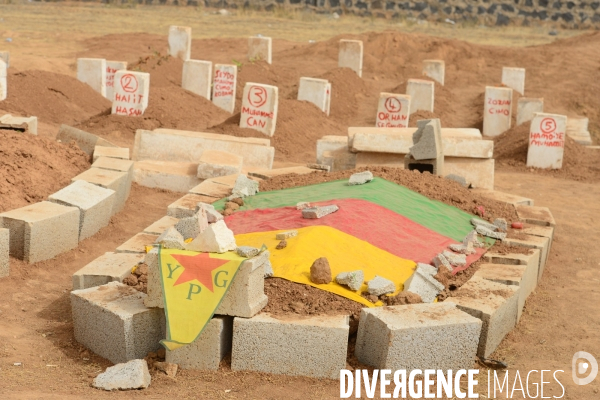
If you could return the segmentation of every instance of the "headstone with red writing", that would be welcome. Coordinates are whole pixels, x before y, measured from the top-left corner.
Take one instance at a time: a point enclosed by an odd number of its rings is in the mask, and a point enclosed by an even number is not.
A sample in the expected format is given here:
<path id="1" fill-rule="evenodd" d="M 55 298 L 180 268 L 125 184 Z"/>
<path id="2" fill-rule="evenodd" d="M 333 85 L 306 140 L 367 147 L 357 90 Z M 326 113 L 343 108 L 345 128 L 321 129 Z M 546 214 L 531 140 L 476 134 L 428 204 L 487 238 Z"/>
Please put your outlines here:
<path id="1" fill-rule="evenodd" d="M 415 79 L 408 79 L 407 85 L 406 94 L 409 95 L 411 100 L 410 105 L 410 112 L 411 114 L 417 111 L 421 110 L 433 112 L 434 108 L 434 81 Z"/>
<path id="2" fill-rule="evenodd" d="M 410 112 L 411 97 L 407 95 L 387 93 L 381 93 L 379 99 L 376 121 L 376 127 L 403 128 L 408 127 Z"/>
<path id="3" fill-rule="evenodd" d="M 212 101 L 216 105 L 229 113 L 233 113 L 235 106 L 237 74 L 237 65 L 215 64 L 215 69 L 213 83 Z"/>
<path id="4" fill-rule="evenodd" d="M 527 166 L 530 167 L 549 169 L 560 169 L 562 165 L 566 133 L 567 117 L 563 115 L 550 114 L 544 113 L 537 113 L 531 122 L 527 158 Z"/>
<path id="5" fill-rule="evenodd" d="M 240 122 L 240 127 L 254 129 L 268 136 L 274 136 L 276 123 L 278 106 L 278 88 L 274 86 L 248 82 L 244 88 L 242 99 L 242 106 Z"/>
<path id="6" fill-rule="evenodd" d="M 359 77 L 362 77 L 363 59 L 363 42 L 358 40 L 348 40 L 342 39 L 339 44 L 338 67 L 342 68 L 345 67 L 349 68 L 355 71 Z"/>
<path id="7" fill-rule="evenodd" d="M 138 116 L 143 114 L 148 105 L 149 93 L 150 77 L 149 73 L 120 70 L 115 73 L 115 78 L 114 97 L 112 105 L 112 114 L 128 116 Z"/>
<path id="8" fill-rule="evenodd" d="M 522 68 L 503 67 L 502 74 L 502 84 L 516 91 L 522 95 L 524 95 L 525 79 L 525 75 L 526 69 Z"/>
<path id="9" fill-rule="evenodd" d="M 272 64 L 272 39 L 269 37 L 255 36 L 257 37 L 250 37 L 248 43 L 248 59 L 251 61 L 255 61 L 262 60 L 267 62 L 268 64 Z"/>
<path id="10" fill-rule="evenodd" d="M 87 84 L 103 96 L 106 97 L 106 59 L 90 58 L 77 58 L 77 79 L 82 82 Z"/>
<path id="11" fill-rule="evenodd" d="M 444 85 L 445 73 L 445 62 L 442 60 L 423 60 L 423 74 L 436 81 L 442 85 Z"/>
<path id="12" fill-rule="evenodd" d="M 114 98 L 114 83 L 115 73 L 120 70 L 127 70 L 127 62 L 115 61 L 110 61 L 106 60 L 106 98 L 112 101 Z"/>
<path id="13" fill-rule="evenodd" d="M 327 80 L 314 78 L 301 77 L 300 80 L 297 99 L 310 102 L 316 105 L 320 110 L 329 115 L 329 111 L 331 91 L 331 85 Z"/>
<path id="14" fill-rule="evenodd" d="M 493 87 L 487 86 L 485 91 L 484 104 L 483 131 L 483 136 L 497 136 L 510 129 L 512 120 L 512 99 L 513 91 L 511 88 Z"/>
<path id="15" fill-rule="evenodd" d="M 181 59 L 185 61 L 189 60 L 191 57 L 191 53 L 192 31 L 190 27 L 178 26 L 169 26 L 168 45 L 168 54 L 173 57 Z"/>
<path id="16" fill-rule="evenodd" d="M 182 88 L 207 99 L 210 99 L 212 77 L 212 62 L 208 61 L 194 60 L 188 60 L 184 62 L 182 77 Z"/>

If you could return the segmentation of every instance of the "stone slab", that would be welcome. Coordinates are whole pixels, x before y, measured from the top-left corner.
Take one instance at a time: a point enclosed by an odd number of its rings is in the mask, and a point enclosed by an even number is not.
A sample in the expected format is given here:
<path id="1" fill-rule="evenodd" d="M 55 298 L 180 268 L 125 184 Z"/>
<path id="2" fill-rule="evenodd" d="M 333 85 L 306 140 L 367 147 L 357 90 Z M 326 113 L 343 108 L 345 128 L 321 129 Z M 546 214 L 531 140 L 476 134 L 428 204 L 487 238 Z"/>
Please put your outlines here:
<path id="1" fill-rule="evenodd" d="M 242 172 L 243 162 L 243 157 L 229 152 L 214 150 L 205 150 L 198 161 L 197 176 L 200 179 L 207 179 L 236 174 L 240 174 Z"/>
<path id="2" fill-rule="evenodd" d="M 521 95 L 524 95 L 525 83 L 525 78 L 526 70 L 523 68 L 503 67 L 502 72 L 502 84 L 507 87 L 511 88 L 517 92 Z"/>
<path id="3" fill-rule="evenodd" d="M 248 59 L 251 61 L 257 61 L 261 60 L 266 62 L 271 65 L 272 61 L 272 38 L 268 37 L 260 37 L 256 36 L 254 37 L 249 37 L 248 42 Z"/>
<path id="4" fill-rule="evenodd" d="M 538 281 L 541 280 L 548 256 L 549 250 L 549 245 L 550 239 L 546 237 L 536 236 L 524 234 L 518 239 L 508 237 L 502 242 L 508 244 L 506 245 L 525 247 L 539 249 L 540 251 L 540 258 L 538 272 Z"/>
<path id="5" fill-rule="evenodd" d="M 485 198 L 505 203 L 510 204 L 514 206 L 519 205 L 533 205 L 535 200 L 528 198 L 512 194 L 510 194 L 498 191 L 479 188 L 473 188 L 473 192 L 478 194 Z"/>
<path id="6" fill-rule="evenodd" d="M 454 157 L 444 157 L 444 175 L 453 174 L 464 177 L 474 187 L 493 190 L 494 186 L 494 171 L 495 159 L 478 159 Z"/>
<path id="7" fill-rule="evenodd" d="M 247 82 L 244 87 L 242 98 L 242 105 L 240 121 L 240 127 L 252 129 L 259 131 L 267 136 L 272 137 L 275 132 L 278 110 L 278 88 L 274 86 L 256 83 Z"/>
<path id="8" fill-rule="evenodd" d="M 349 40 L 343 39 L 339 42 L 338 65 L 339 68 L 349 68 L 356 72 L 359 77 L 362 77 L 363 61 L 363 42 L 358 40 Z"/>
<path id="9" fill-rule="evenodd" d="M 566 134 L 567 117 L 563 115 L 539 113 L 537 113 L 531 122 L 527 158 L 527 167 L 531 167 L 548 169 L 561 169 L 562 167 Z"/>
<path id="10" fill-rule="evenodd" d="M 110 61 L 106 60 L 106 98 L 111 101 L 115 100 L 114 99 L 115 73 L 120 70 L 126 70 L 128 63 L 123 61 Z"/>
<path id="11" fill-rule="evenodd" d="M 96 168 L 93 167 L 72 178 L 72 182 L 83 180 L 101 187 L 115 191 L 115 198 L 113 204 L 112 215 L 113 215 L 121 211 L 124 207 L 130 191 L 130 185 L 127 173 L 118 171 Z"/>
<path id="12" fill-rule="evenodd" d="M 17 117 L 10 114 L 4 114 L 0 119 L 0 130 L 6 127 L 10 129 L 15 129 L 24 131 L 37 136 L 37 132 L 38 122 L 37 117 L 33 116 L 27 117 Z"/>
<path id="13" fill-rule="evenodd" d="M 8 87 L 7 78 L 7 67 L 6 63 L 2 60 L 0 60 L 0 101 L 6 100 L 8 94 L 8 90 L 7 85 Z"/>
<path id="14" fill-rule="evenodd" d="M 131 188 L 131 184 L 133 181 L 133 169 L 134 163 L 133 161 L 114 158 L 104 157 L 99 157 L 92 165 L 92 167 L 102 169 L 110 170 L 114 171 L 123 172 L 127 174 L 127 179 L 125 197 L 128 198 L 130 194 Z"/>
<path id="15" fill-rule="evenodd" d="M 96 146 L 112 147 L 116 147 L 115 145 L 109 142 L 104 139 L 92 134 L 63 124 L 60 127 L 56 139 L 61 142 L 67 144 L 73 141 L 76 143 L 79 148 L 91 157 Z"/>
<path id="16" fill-rule="evenodd" d="M 9 276 L 10 270 L 9 266 L 10 262 L 9 256 L 10 250 L 9 252 L 10 245 L 9 247 L 10 241 L 10 233 L 9 229 L 4 228 L 0 228 L 0 278 Z"/>
<path id="17" fill-rule="evenodd" d="M 145 254 L 146 252 L 145 246 L 152 246 L 155 242 L 159 235 L 150 234 L 144 233 L 138 233 L 118 247 L 116 249 L 116 253 L 132 253 Z"/>
<path id="18" fill-rule="evenodd" d="M 73 284 L 73 290 L 78 290 L 103 285 L 113 281 L 120 282 L 125 278 L 131 274 L 132 268 L 144 259 L 144 255 L 139 253 L 138 254 L 128 253 L 118 253 L 108 252 L 94 260 L 73 274 L 72 278 Z"/>
<path id="19" fill-rule="evenodd" d="M 329 115 L 329 111 L 331 91 L 331 85 L 327 80 L 314 78 L 302 77 L 301 76 L 299 84 L 297 101 L 308 101 L 316 106 L 327 115 Z"/>
<path id="20" fill-rule="evenodd" d="M 193 188 L 189 190 L 189 193 L 212 197 L 216 199 L 220 199 L 231 195 L 232 186 L 226 185 L 209 180 L 205 180 L 198 185 Z"/>
<path id="21" fill-rule="evenodd" d="M 144 229 L 142 233 L 146 233 L 156 235 L 160 235 L 169 228 L 175 226 L 180 219 L 169 216 L 165 216 L 163 217 Z"/>
<path id="22" fill-rule="evenodd" d="M 94 163 L 98 158 L 103 157 L 114 158 L 118 159 L 129 160 L 130 158 L 129 152 L 129 148 L 113 147 L 100 146 L 96 145 L 94 149 L 93 158 Z"/>
<path id="23" fill-rule="evenodd" d="M 484 136 L 494 137 L 499 135 L 511 128 L 512 116 L 513 89 L 500 87 L 493 87 L 487 86 L 485 90 L 484 102 L 483 133 Z"/>
<path id="24" fill-rule="evenodd" d="M 351 149 L 353 145 L 353 141 L 356 135 L 360 133 L 365 134 L 389 134 L 399 136 L 410 136 L 412 140 L 412 135 L 417 131 L 417 127 L 401 128 L 388 128 L 366 127 L 348 127 L 348 145 Z M 475 128 L 441 128 L 441 133 L 442 139 L 454 138 L 459 139 L 464 139 L 481 140 L 482 138 L 481 132 Z M 325 136 L 324 138 L 335 137 L 333 136 Z"/>
<path id="25" fill-rule="evenodd" d="M 546 261 L 548 260 L 553 239 L 554 228 L 549 226 L 541 226 L 535 225 L 525 224 L 522 231 L 523 233 L 528 235 L 548 238 L 549 241 L 548 246 L 548 251 L 546 257 Z"/>
<path id="26" fill-rule="evenodd" d="M 432 112 L 434 111 L 434 91 L 435 86 L 433 81 L 417 79 L 409 79 L 407 83 L 406 94 L 410 96 L 411 100 L 410 105 L 410 114 L 420 110 Z"/>
<path id="27" fill-rule="evenodd" d="M 315 170 L 307 167 L 301 166 L 295 167 L 288 167 L 273 169 L 257 169 L 247 174 L 250 176 L 262 179 L 264 180 L 283 175 L 292 174 L 300 175 L 309 174 L 315 172 Z"/>
<path id="28" fill-rule="evenodd" d="M 356 167 L 374 165 L 378 165 L 395 167 L 404 169 L 404 162 L 405 156 L 400 154 L 387 153 L 365 152 L 360 152 L 355 154 L 356 160 Z"/>
<path id="29" fill-rule="evenodd" d="M 0 60 L 4 61 L 6 65 L 6 69 L 10 67 L 10 52 L 8 51 L 0 51 Z"/>
<path id="30" fill-rule="evenodd" d="M 211 204 L 218 200 L 217 198 L 196 194 L 189 193 L 169 205 L 167 209 L 167 215 L 173 217 L 181 219 L 182 218 L 194 216 L 197 203 L 202 202 L 209 204 Z"/>
<path id="31" fill-rule="evenodd" d="M 518 217 L 525 222 L 535 225 L 544 226 L 548 226 L 555 227 L 556 223 L 548 207 L 529 206 L 523 205 L 516 205 L 516 209 Z"/>
<path id="32" fill-rule="evenodd" d="M 182 88 L 202 97 L 210 100 L 211 96 L 212 74 L 212 62 L 200 60 L 188 60 L 184 62 L 182 76 Z"/>
<path id="33" fill-rule="evenodd" d="M 376 122 L 375 126 L 381 128 L 407 128 L 409 123 L 411 98 L 407 95 L 387 93 L 380 93 L 376 118 Z"/>
<path id="34" fill-rule="evenodd" d="M 237 65 L 215 64 L 215 68 L 213 82 L 212 100 L 215 105 L 230 113 L 233 113 L 235 108 L 237 76 Z"/>
<path id="35" fill-rule="evenodd" d="M 250 371 L 297 376 L 305 376 L 319 378 L 338 379 L 340 369 L 346 368 L 346 357 L 349 331 L 348 316 L 313 316 L 309 317 L 293 316 L 279 319 L 268 314 L 260 314 L 250 319 L 234 318 L 232 355 L 231 360 L 231 370 L 236 371 Z"/>
<path id="36" fill-rule="evenodd" d="M 142 115 L 148 106 L 149 97 L 150 77 L 150 73 L 122 70 L 115 72 L 114 93 L 111 112 L 113 114 L 125 116 L 138 116 Z"/>
<path id="37" fill-rule="evenodd" d="M 77 79 L 82 82 L 87 84 L 104 97 L 106 97 L 106 60 L 97 58 L 77 58 Z"/>
<path id="38" fill-rule="evenodd" d="M 182 59 L 184 61 L 191 59 L 191 52 L 192 32 L 191 27 L 177 26 L 170 26 L 168 36 L 168 54 L 173 57 Z"/>
<path id="39" fill-rule="evenodd" d="M 434 80 L 439 83 L 443 86 L 445 78 L 445 62 L 442 60 L 423 60 L 423 75 L 424 75 Z"/>
<path id="40" fill-rule="evenodd" d="M 530 121 L 533 119 L 536 113 L 543 113 L 544 105 L 544 98 L 528 98 L 520 97 L 517 102 L 517 126 Z"/>
<path id="41" fill-rule="evenodd" d="M 536 272 L 536 277 L 538 274 L 541 250 L 537 249 L 531 249 L 528 254 L 512 253 L 502 254 L 491 251 L 486 252 L 481 259 L 487 263 L 496 264 L 521 265 L 525 265 L 529 268 L 533 268 Z"/>
<path id="42" fill-rule="evenodd" d="M 182 193 L 186 193 L 192 188 L 198 185 L 202 181 L 197 177 L 198 163 L 191 163 L 160 161 L 145 160 L 135 162 L 133 172 L 133 181 L 142 186 L 153 188 L 158 188 Z"/>

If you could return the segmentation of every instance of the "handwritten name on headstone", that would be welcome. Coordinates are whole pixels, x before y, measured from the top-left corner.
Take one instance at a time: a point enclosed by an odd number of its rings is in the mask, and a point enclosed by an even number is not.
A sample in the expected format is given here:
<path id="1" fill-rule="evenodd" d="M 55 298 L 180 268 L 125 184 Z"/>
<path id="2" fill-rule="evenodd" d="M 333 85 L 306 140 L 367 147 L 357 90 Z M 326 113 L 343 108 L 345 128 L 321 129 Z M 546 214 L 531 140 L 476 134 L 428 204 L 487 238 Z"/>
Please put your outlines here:
<path id="1" fill-rule="evenodd" d="M 235 106 L 236 87 L 237 77 L 237 65 L 216 64 L 214 74 L 213 85 L 212 100 L 214 104 L 228 112 L 233 113 Z"/>
<path id="2" fill-rule="evenodd" d="M 240 122 L 240 127 L 254 129 L 263 133 L 268 136 L 273 136 L 275 129 L 278 105 L 278 88 L 274 86 L 260 84 L 248 82 L 245 86 L 242 98 L 242 106 Z"/>
<path id="3" fill-rule="evenodd" d="M 410 111 L 410 96 L 401 94 L 381 93 L 379 99 L 376 121 L 376 127 L 400 128 L 404 128 L 408 127 Z"/>
<path id="4" fill-rule="evenodd" d="M 112 114 L 128 116 L 138 116 L 143 114 L 148 105 L 149 92 L 150 74 L 148 73 L 120 70 L 115 73 L 115 87 L 114 98 L 112 106 Z"/>

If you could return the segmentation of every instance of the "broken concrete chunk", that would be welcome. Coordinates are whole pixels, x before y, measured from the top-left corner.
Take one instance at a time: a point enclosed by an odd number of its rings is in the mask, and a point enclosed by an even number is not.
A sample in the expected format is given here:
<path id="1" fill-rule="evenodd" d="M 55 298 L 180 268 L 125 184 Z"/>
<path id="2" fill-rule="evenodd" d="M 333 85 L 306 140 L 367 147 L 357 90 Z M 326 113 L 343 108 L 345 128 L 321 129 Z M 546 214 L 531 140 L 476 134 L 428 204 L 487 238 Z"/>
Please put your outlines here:
<path id="1" fill-rule="evenodd" d="M 269 278 L 274 276 L 274 272 L 272 266 L 272 265 L 269 259 L 268 258 L 264 264 L 264 278 Z"/>
<path id="2" fill-rule="evenodd" d="M 335 212 L 339 210 L 339 207 L 336 205 L 330 205 L 326 206 L 322 206 L 316 207 L 306 208 L 302 210 L 302 214 L 303 218 L 308 219 L 317 219 L 327 215 Z"/>
<path id="3" fill-rule="evenodd" d="M 376 275 L 373 279 L 368 282 L 368 290 L 369 294 L 376 296 L 380 296 L 386 294 L 395 292 L 396 288 L 395 283 L 385 278 Z"/>
<path id="4" fill-rule="evenodd" d="M 422 301 L 426 303 L 432 303 L 444 288 L 444 285 L 439 282 L 435 279 L 433 277 L 437 272 L 436 268 L 430 265 L 419 263 L 414 273 L 404 284 L 404 290 L 410 292 L 417 294 L 421 297 Z"/>
<path id="5" fill-rule="evenodd" d="M 311 206 L 312 205 L 308 202 L 298 202 L 296 206 L 297 211 L 298 210 L 302 210 L 306 208 L 310 208 Z"/>
<path id="6" fill-rule="evenodd" d="M 178 223 L 174 226 L 177 231 L 183 236 L 184 240 L 197 237 L 198 235 L 208 227 L 208 223 L 207 216 L 205 212 L 200 211 L 194 215 L 195 216 L 180 219 Z"/>
<path id="7" fill-rule="evenodd" d="M 478 235 L 476 230 L 472 230 L 463 240 L 463 245 L 467 246 L 470 243 L 472 243 L 473 247 L 478 248 L 484 247 L 486 245 L 478 240 Z"/>
<path id="8" fill-rule="evenodd" d="M 453 244 L 449 245 L 449 248 L 453 251 L 457 253 L 469 255 L 474 253 L 477 251 L 475 251 L 473 242 L 468 242 L 466 245 L 457 243 L 458 244 Z"/>
<path id="9" fill-rule="evenodd" d="M 410 155 L 416 160 L 425 160 L 436 159 L 442 155 L 443 157 L 441 131 L 441 125 L 439 119 L 431 119 L 429 120 L 421 120 L 417 122 L 418 128 L 413 135 L 413 141 L 414 145 L 409 149 Z"/>
<path id="10" fill-rule="evenodd" d="M 204 202 L 198 202 L 196 208 L 196 212 L 204 212 L 206 215 L 207 220 L 210 224 L 214 223 L 223 219 L 223 215 L 222 215 L 217 211 L 216 210 L 212 204 L 202 203 Z"/>
<path id="11" fill-rule="evenodd" d="M 506 219 L 502 218 L 496 218 L 493 223 L 498 229 L 499 230 L 503 232 L 506 232 L 508 228 L 508 225 Z"/>
<path id="12" fill-rule="evenodd" d="M 232 198 L 239 197 L 243 197 L 252 196 L 259 192 L 259 183 L 249 178 L 245 175 L 239 175 L 236 180 L 234 187 L 232 191 Z"/>
<path id="13" fill-rule="evenodd" d="M 287 246 L 287 241 L 285 240 L 281 240 L 276 247 L 276 249 L 280 250 L 286 248 Z"/>
<path id="14" fill-rule="evenodd" d="M 210 225 L 199 235 L 191 242 L 185 245 L 186 250 L 201 252 L 208 252 L 223 253 L 227 251 L 232 251 L 237 248 L 234 235 L 232 231 L 228 229 L 224 221 L 220 220 Z"/>
<path id="15" fill-rule="evenodd" d="M 444 267 L 448 269 L 451 273 L 453 270 L 453 268 L 448 259 L 441 253 L 440 253 L 433 258 L 433 263 L 436 268 Z"/>
<path id="16" fill-rule="evenodd" d="M 476 228 L 480 226 L 484 227 L 491 231 L 495 231 L 497 228 L 495 225 L 483 220 L 476 218 L 471 218 L 471 224 L 475 226 Z"/>
<path id="17" fill-rule="evenodd" d="M 93 382 L 94 387 L 108 391 L 115 390 L 146 389 L 151 383 L 151 377 L 149 373 L 147 362 L 142 359 L 136 359 L 128 362 L 115 365 L 106 369 L 106 371 L 98 375 Z"/>
<path id="18" fill-rule="evenodd" d="M 361 185 L 369 182 L 373 180 L 373 174 L 369 171 L 364 171 L 362 172 L 353 174 L 349 179 L 348 184 L 349 185 Z"/>
<path id="19" fill-rule="evenodd" d="M 345 272 L 340 273 L 336 277 L 336 281 L 338 284 L 348 286 L 351 290 L 355 291 L 359 290 L 364 282 L 364 274 L 362 270 L 355 270 L 357 271 Z"/>
<path id="20" fill-rule="evenodd" d="M 293 230 L 291 231 L 284 232 L 278 233 L 276 235 L 276 239 L 279 240 L 285 240 L 294 237 L 298 235 L 298 231 L 297 230 Z"/>
<path id="21" fill-rule="evenodd" d="M 155 243 L 160 244 L 163 248 L 168 249 L 184 249 L 184 238 L 180 232 L 174 227 L 171 227 L 166 230 L 156 239 Z"/>
<path id="22" fill-rule="evenodd" d="M 331 282 L 332 278 L 331 271 L 327 258 L 321 257 L 314 261 L 310 269 L 310 279 L 313 283 L 318 284 L 326 284 Z"/>
<path id="23" fill-rule="evenodd" d="M 503 240 L 505 239 L 507 234 L 503 232 L 495 232 L 483 226 L 477 226 L 476 229 L 477 233 L 481 234 L 481 235 L 496 239 Z"/>
<path id="24" fill-rule="evenodd" d="M 457 254 L 447 250 L 444 250 L 442 254 L 449 262 L 450 264 L 458 267 L 462 267 L 466 265 L 466 255 L 464 254 Z"/>
<path id="25" fill-rule="evenodd" d="M 235 249 L 235 250 L 238 255 L 242 257 L 250 258 L 255 256 L 261 251 L 257 248 L 249 246 L 240 246 Z"/>

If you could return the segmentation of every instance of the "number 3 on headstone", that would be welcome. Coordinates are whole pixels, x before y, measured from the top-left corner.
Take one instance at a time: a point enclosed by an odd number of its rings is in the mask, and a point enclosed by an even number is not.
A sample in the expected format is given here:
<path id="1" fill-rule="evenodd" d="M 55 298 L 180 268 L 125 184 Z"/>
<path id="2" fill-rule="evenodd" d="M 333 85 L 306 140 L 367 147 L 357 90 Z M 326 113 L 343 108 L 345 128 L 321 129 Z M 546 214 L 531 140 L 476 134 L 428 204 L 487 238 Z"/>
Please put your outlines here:
<path id="1" fill-rule="evenodd" d="M 120 81 L 122 89 L 126 92 L 131 93 L 136 91 L 138 87 L 138 83 L 136 78 L 134 75 L 130 74 L 126 74 L 122 76 Z"/>
<path id="2" fill-rule="evenodd" d="M 550 133 L 555 131 L 557 126 L 556 121 L 552 118 L 545 118 L 541 121 L 540 125 L 540 129 L 541 129 L 543 133 Z"/>
<path id="3" fill-rule="evenodd" d="M 248 95 L 248 99 L 251 105 L 257 108 L 263 106 L 267 101 L 267 92 L 265 88 L 257 86 L 252 86 L 249 90 Z"/>

